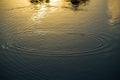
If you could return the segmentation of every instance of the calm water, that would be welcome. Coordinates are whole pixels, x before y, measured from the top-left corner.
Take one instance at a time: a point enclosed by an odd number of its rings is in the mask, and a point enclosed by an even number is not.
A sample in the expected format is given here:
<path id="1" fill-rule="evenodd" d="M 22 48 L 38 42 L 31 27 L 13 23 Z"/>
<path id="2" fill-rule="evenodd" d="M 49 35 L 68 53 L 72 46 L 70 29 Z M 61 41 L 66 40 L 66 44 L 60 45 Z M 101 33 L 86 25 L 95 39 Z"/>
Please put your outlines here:
<path id="1" fill-rule="evenodd" d="M 120 49 L 120 20 L 120 0 L 84 0 L 77 4 L 73 4 L 68 0 L 51 0 L 46 2 L 48 3 L 42 2 L 32 2 L 35 0 L 1 0 L 0 5 L 0 74 L 1 80 L 117 80 L 118 75 L 120 71 L 119 67 L 120 67 L 119 59 L 120 53 L 119 55 Z"/>

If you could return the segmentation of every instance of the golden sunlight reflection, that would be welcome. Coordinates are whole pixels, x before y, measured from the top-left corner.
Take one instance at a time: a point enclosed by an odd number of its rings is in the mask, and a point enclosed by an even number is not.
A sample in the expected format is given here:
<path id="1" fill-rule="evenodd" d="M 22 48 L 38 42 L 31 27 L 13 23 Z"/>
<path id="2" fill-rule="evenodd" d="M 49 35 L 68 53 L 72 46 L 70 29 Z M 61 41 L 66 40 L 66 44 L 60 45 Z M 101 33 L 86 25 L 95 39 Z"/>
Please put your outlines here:
<path id="1" fill-rule="evenodd" d="M 50 3 L 49 4 L 43 3 L 45 4 L 40 4 L 36 5 L 37 12 L 35 14 L 32 19 L 33 21 L 37 22 L 41 22 L 41 19 L 45 17 L 46 16 L 48 16 L 46 15 L 55 11 L 60 7 L 57 6 L 60 6 L 62 2 L 62 0 L 50 0 Z"/>
<path id="2" fill-rule="evenodd" d="M 37 12 L 36 14 L 35 12 L 35 17 L 34 15 L 32 19 L 34 20 L 32 21 L 38 21 L 40 19 L 45 17 L 47 8 L 46 7 L 45 5 L 42 5 Z M 39 5 L 38 6 L 39 8 Z"/>
<path id="3" fill-rule="evenodd" d="M 113 25 L 114 24 L 115 24 L 119 23 L 120 19 L 120 3 L 119 5 L 120 1 L 120 0 L 109 0 L 108 7 L 109 5 L 108 9 L 109 7 L 109 12 L 111 17 L 109 21 L 109 23 Z"/>
<path id="4" fill-rule="evenodd" d="M 29 6 L 30 5 L 29 0 L 13 0 L 7 1 L 9 0 L 5 0 L 1 1 L 2 5 L 1 3 L 2 7 L 2 8 L 7 9 L 14 9 L 22 7 L 20 8 L 22 8 L 26 6 Z"/>
<path id="5" fill-rule="evenodd" d="M 35 1 L 35 5 L 32 6 L 36 6 L 36 10 L 35 8 L 36 12 L 35 14 L 34 12 L 34 17 L 33 15 L 32 20 L 36 22 L 37 23 L 38 23 L 42 22 L 41 18 L 42 19 L 50 15 L 52 14 L 50 13 L 56 13 L 60 14 L 58 13 L 61 9 L 63 12 L 62 12 L 63 14 L 66 9 L 71 9 L 78 10 L 79 9 L 79 5 L 86 7 L 84 6 L 87 5 L 89 1 L 90 0 L 81 0 L 76 2 L 75 0 L 75 2 L 72 0 L 36 0 L 38 1 L 34 0 L 30 0 L 34 2 L 31 2 L 34 4 Z M 49 2 L 46 2 L 47 1 Z"/>
<path id="6" fill-rule="evenodd" d="M 81 4 L 79 4 L 81 9 L 82 6 L 84 10 L 85 9 L 89 9 L 87 10 L 79 11 L 78 9 L 77 11 L 73 10 L 73 5 L 69 0 L 69 2 L 58 0 L 50 0 L 50 2 L 48 3 L 44 2 L 36 4 L 31 3 L 28 1 L 30 4 L 29 7 L 23 7 L 27 5 L 28 5 L 26 1 L 26 5 L 20 6 L 22 8 L 18 8 L 18 6 L 15 7 L 15 9 L 10 10 L 3 14 L 5 16 L 2 23 L 6 24 L 3 27 L 3 32 L 5 36 L 4 37 L 6 41 L 2 44 L 2 48 L 8 48 L 13 50 L 26 52 L 31 53 L 35 53 L 39 54 L 40 51 L 42 54 L 50 54 L 53 52 L 58 52 L 58 54 L 68 54 L 73 53 L 86 52 L 95 50 L 95 52 L 97 47 L 98 49 L 96 50 L 103 49 L 104 46 L 101 48 L 98 47 L 105 44 L 107 40 L 103 41 L 102 38 L 97 37 L 96 34 L 94 35 L 91 33 L 88 32 L 97 32 L 99 28 L 100 29 L 101 29 L 105 26 L 97 28 L 96 30 L 96 26 L 100 26 L 104 19 L 104 18 L 100 16 L 103 16 L 103 12 L 101 8 L 103 0 L 101 2 L 100 0 L 98 1 L 94 0 L 93 3 L 94 5 L 89 4 L 91 5 L 85 7 L 85 5 L 81 6 Z M 12 5 L 7 6 L 10 8 Z M 17 2 L 21 1 L 22 1 L 23 0 L 20 0 Z M 17 5 L 15 4 L 13 3 L 13 5 Z M 20 2 L 20 3 L 21 4 L 23 2 Z M 83 5 L 85 3 L 84 1 Z M 84 0 L 87 1 L 89 0 Z M 107 28 L 103 29 L 104 30 Z M 99 19 L 100 17 L 100 21 Z"/>
<path id="7" fill-rule="evenodd" d="M 59 5 L 62 0 L 50 0 L 50 4 L 53 5 Z"/>

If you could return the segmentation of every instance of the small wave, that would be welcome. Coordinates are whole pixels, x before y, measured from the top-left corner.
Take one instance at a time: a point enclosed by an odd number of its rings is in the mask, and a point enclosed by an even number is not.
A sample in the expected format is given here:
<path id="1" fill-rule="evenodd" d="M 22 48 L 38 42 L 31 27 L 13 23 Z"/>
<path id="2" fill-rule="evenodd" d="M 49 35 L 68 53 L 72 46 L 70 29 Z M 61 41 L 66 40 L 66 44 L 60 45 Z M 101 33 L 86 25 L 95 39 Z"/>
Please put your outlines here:
<path id="1" fill-rule="evenodd" d="M 112 41 L 112 37 L 109 36 L 104 34 L 91 34 L 85 35 L 87 34 L 73 33 L 67 33 L 66 35 L 68 39 L 67 40 L 69 41 L 64 41 L 64 38 L 62 42 L 60 37 L 57 41 L 56 39 L 55 42 L 51 41 L 52 42 L 46 42 L 49 40 L 45 40 L 46 43 L 44 43 L 44 38 L 42 43 L 38 40 L 36 40 L 31 43 L 30 43 L 29 39 L 25 44 L 23 39 L 23 41 L 19 40 L 21 41 L 11 41 L 11 44 L 10 41 L 8 42 L 4 45 L 2 45 L 2 48 L 18 53 L 18 52 L 27 54 L 44 55 L 79 55 L 94 54 L 103 53 L 107 51 L 109 52 L 111 50 L 115 47 Z M 74 38 L 76 39 L 69 40 L 69 38 L 72 39 L 70 38 Z M 58 34 L 55 36 L 59 36 Z M 51 38 L 50 40 L 52 40 Z M 20 42 L 22 43 L 19 43 Z"/>
<path id="2" fill-rule="evenodd" d="M 30 4 L 29 6 L 27 6 L 17 7 L 4 10 L 7 11 L 15 10 L 27 8 L 31 8 Z"/>

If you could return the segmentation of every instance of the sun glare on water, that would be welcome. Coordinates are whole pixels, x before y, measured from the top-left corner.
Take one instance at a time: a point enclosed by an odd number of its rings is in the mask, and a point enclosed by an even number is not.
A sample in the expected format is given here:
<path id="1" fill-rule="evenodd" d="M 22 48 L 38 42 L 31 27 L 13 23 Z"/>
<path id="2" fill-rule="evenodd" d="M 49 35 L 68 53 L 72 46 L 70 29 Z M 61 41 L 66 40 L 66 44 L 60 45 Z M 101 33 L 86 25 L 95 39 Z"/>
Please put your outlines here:
<path id="1" fill-rule="evenodd" d="M 50 4 L 53 5 L 57 5 L 63 0 L 50 0 Z"/>
<path id="2" fill-rule="evenodd" d="M 44 5 L 44 3 L 36 6 L 39 8 L 37 12 L 37 14 L 36 12 L 33 18 L 32 17 L 33 21 L 37 22 L 41 22 L 42 17 L 43 18 L 45 18 L 45 15 L 46 17 L 48 13 L 51 13 L 57 10 L 61 4 L 62 0 L 49 0 L 51 1 L 47 4 L 45 3 Z"/>

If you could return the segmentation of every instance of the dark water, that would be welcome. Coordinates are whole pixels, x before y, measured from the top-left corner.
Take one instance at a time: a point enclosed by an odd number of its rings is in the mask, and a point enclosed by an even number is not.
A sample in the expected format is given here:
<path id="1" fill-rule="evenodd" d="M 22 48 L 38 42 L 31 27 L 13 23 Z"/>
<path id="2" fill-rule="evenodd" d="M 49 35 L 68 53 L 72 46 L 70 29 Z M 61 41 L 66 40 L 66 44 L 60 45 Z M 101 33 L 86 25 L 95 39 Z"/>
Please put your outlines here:
<path id="1" fill-rule="evenodd" d="M 120 65 L 119 61 L 120 53 L 119 55 L 120 49 L 120 11 L 119 0 L 81 0 L 76 3 L 69 0 L 49 0 L 45 1 L 29 0 L 1 0 L 0 5 L 0 76 L 0 80 L 119 80 L 118 76 L 120 73 Z"/>

